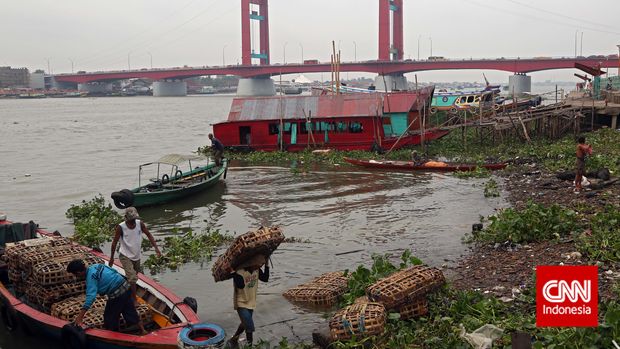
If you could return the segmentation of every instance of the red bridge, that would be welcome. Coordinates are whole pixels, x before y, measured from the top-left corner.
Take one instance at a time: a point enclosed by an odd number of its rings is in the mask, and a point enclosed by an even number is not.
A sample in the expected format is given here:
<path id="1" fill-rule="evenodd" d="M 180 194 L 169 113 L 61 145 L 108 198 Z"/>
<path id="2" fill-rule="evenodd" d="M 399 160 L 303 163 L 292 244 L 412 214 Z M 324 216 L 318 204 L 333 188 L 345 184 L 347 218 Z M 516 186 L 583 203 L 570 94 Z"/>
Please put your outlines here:
<path id="1" fill-rule="evenodd" d="M 591 67 L 612 68 L 619 66 L 615 55 L 613 59 L 601 58 L 551 58 L 498 59 L 454 60 L 430 61 L 373 61 L 342 63 L 339 69 L 343 72 L 364 72 L 385 75 L 434 70 L 454 70 L 471 69 L 496 70 L 517 73 L 527 73 L 546 70 L 575 68 L 575 63 L 580 63 Z M 143 78 L 155 80 L 183 79 L 200 76 L 213 75 L 234 75 L 246 78 L 273 76 L 283 74 L 316 73 L 329 72 L 331 68 L 330 63 L 321 63 L 317 64 L 255 65 L 238 65 L 203 67 L 191 67 L 145 70 L 99 72 L 93 72 L 78 74 L 65 74 L 55 75 L 55 81 L 73 83 L 106 82 L 135 78 Z"/>
<path id="2" fill-rule="evenodd" d="M 55 82 L 69 84 L 76 83 L 81 84 L 84 89 L 101 89 L 106 83 L 118 80 L 137 78 L 150 79 L 154 81 L 153 89 L 155 95 L 182 95 L 186 93 L 186 85 L 182 79 L 210 75 L 235 75 L 245 79 L 240 80 L 238 93 L 251 95 L 274 94 L 275 89 L 269 77 L 282 74 L 317 73 L 332 71 L 331 64 L 311 60 L 296 64 L 271 64 L 270 57 L 268 0 L 241 0 L 241 30 L 242 38 L 241 65 L 190 67 L 162 69 L 149 69 L 54 75 Z M 376 81 L 382 82 L 382 87 L 377 84 L 377 88 L 392 89 L 407 89 L 407 83 L 404 73 L 433 70 L 468 69 L 499 70 L 519 74 L 511 78 L 527 89 L 531 79 L 525 73 L 546 70 L 575 68 L 576 64 L 580 64 L 589 70 L 597 71 L 601 68 L 618 66 L 617 55 L 599 55 L 586 58 L 557 58 L 543 57 L 523 59 L 483 59 L 447 60 L 442 57 L 431 57 L 427 60 L 420 61 L 404 60 L 403 9 L 403 0 L 379 0 L 378 61 L 348 62 L 340 64 L 340 72 L 363 72 L 379 74 L 383 78 Z M 258 42 L 252 42 L 251 28 L 252 21 L 258 21 L 259 35 Z"/>

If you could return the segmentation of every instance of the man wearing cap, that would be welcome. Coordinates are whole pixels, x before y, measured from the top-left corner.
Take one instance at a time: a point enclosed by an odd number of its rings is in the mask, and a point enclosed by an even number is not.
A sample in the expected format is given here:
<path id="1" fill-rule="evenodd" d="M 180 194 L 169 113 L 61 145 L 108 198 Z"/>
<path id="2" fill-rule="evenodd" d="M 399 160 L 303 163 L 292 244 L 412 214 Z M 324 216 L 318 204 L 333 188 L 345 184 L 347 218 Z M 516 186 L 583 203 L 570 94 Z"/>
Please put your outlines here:
<path id="1" fill-rule="evenodd" d="M 104 312 L 104 328 L 114 331 L 119 331 L 121 313 L 127 325 L 138 325 L 143 335 L 146 333 L 135 307 L 131 293 L 130 286 L 126 279 L 115 270 L 103 264 L 93 264 L 86 268 L 84 261 L 80 259 L 74 259 L 68 265 L 66 271 L 81 279 L 85 279 L 86 285 L 86 298 L 81 310 L 74 320 L 75 325 L 82 327 L 83 319 L 86 313 L 91 307 L 96 300 L 97 294 L 108 296 Z"/>
<path id="2" fill-rule="evenodd" d="M 125 272 L 125 275 L 130 285 L 132 294 L 134 300 L 136 295 L 136 283 L 138 279 L 137 275 L 141 270 L 141 256 L 142 232 L 146 235 L 156 252 L 158 257 L 161 257 L 161 253 L 152 235 L 148 230 L 145 224 L 141 221 L 137 211 L 134 207 L 130 207 L 125 210 L 125 221 L 116 226 L 114 238 L 112 244 L 109 263 L 109 266 L 112 267 L 114 263 L 114 257 L 117 245 L 120 239 L 119 258 Z"/>
<path id="3" fill-rule="evenodd" d="M 209 133 L 207 137 L 211 140 L 212 146 L 211 145 L 212 149 L 213 156 L 217 166 L 220 166 L 222 161 L 224 149 L 224 145 L 216 138 L 215 138 L 213 134 Z"/>
<path id="4" fill-rule="evenodd" d="M 253 342 L 253 333 L 255 329 L 253 318 L 253 311 L 256 306 L 256 299 L 259 280 L 263 282 L 268 282 L 269 276 L 269 267 L 266 263 L 269 258 L 259 254 L 247 263 L 239 267 L 239 269 L 232 274 L 234 285 L 234 308 L 237 312 L 241 322 L 235 334 L 230 338 L 229 342 L 231 347 L 237 347 L 239 337 L 245 330 L 246 336 L 247 344 L 251 346 Z M 265 265 L 264 271 L 259 268 L 263 265 Z"/>

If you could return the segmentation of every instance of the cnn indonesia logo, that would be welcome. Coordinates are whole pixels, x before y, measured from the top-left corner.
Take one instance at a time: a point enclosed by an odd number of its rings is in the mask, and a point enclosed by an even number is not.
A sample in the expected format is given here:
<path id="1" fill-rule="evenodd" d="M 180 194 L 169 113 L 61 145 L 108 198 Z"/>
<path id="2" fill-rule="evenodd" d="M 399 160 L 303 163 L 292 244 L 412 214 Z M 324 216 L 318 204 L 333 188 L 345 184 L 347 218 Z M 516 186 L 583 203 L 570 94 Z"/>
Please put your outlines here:
<path id="1" fill-rule="evenodd" d="M 594 266 L 538 266 L 536 271 L 537 309 L 537 327 L 598 327 L 598 268 Z"/>

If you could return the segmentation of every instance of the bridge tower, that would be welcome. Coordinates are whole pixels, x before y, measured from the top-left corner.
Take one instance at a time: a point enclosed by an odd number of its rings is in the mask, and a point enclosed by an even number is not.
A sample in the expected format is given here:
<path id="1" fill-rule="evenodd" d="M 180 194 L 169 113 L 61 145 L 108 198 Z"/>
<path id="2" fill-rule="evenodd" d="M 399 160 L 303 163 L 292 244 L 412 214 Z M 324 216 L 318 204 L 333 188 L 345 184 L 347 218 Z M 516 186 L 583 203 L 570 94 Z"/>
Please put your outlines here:
<path id="1" fill-rule="evenodd" d="M 252 65 L 252 59 L 259 59 L 260 65 L 270 65 L 269 33 L 268 0 L 241 0 L 242 44 L 242 65 Z M 240 79 L 237 89 L 237 95 L 242 96 L 268 96 L 275 95 L 275 86 L 274 81 L 268 76 L 263 77 L 247 78 Z M 258 50 L 255 49 L 252 40 L 252 21 L 259 21 L 259 35 Z"/>
<path id="2" fill-rule="evenodd" d="M 403 0 L 379 0 L 379 60 L 402 60 L 403 58 L 404 47 L 403 26 Z"/>
<path id="3" fill-rule="evenodd" d="M 242 26 L 242 65 L 251 65 L 254 58 L 260 59 L 260 65 L 266 65 L 270 64 L 269 35 L 268 0 L 241 0 L 241 6 L 242 16 L 241 20 Z M 252 44 L 252 21 L 259 21 L 259 47 L 257 52 Z"/>
<path id="4" fill-rule="evenodd" d="M 404 55 L 403 16 L 403 0 L 379 0 L 379 46 L 378 59 L 381 61 L 398 61 L 403 60 Z M 397 90 L 404 90 L 408 89 L 408 84 L 404 74 L 390 74 L 388 75 L 380 75 L 376 77 L 375 82 L 377 89 L 388 91 Z"/>

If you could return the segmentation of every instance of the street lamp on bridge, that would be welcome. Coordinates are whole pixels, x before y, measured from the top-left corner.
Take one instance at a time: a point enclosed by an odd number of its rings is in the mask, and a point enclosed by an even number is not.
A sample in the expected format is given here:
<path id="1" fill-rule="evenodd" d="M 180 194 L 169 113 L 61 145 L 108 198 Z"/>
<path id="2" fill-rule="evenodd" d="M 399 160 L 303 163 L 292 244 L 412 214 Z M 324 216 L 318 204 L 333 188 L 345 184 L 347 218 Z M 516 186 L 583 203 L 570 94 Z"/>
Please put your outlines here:
<path id="1" fill-rule="evenodd" d="M 149 52 L 146 53 L 150 56 L 150 69 L 153 69 L 153 57 L 151 53 Z"/>
<path id="2" fill-rule="evenodd" d="M 620 45 L 617 45 L 617 46 L 619 50 L 618 61 L 619 59 L 618 64 L 618 76 L 620 76 Z"/>
<path id="3" fill-rule="evenodd" d="M 353 40 L 354 48 L 354 62 L 357 62 L 356 54 L 357 48 L 356 42 L 354 41 Z"/>
<path id="4" fill-rule="evenodd" d="M 74 71 L 74 61 L 70 58 L 67 59 L 71 62 L 71 73 L 75 72 Z"/>
<path id="5" fill-rule="evenodd" d="M 128 57 L 128 70 L 131 70 L 130 62 L 130 58 L 131 52 L 132 51 L 128 52 L 127 59 Z"/>
<path id="6" fill-rule="evenodd" d="M 283 64 L 286 64 L 286 47 L 288 43 L 289 42 L 285 42 L 283 45 Z"/>
<path id="7" fill-rule="evenodd" d="M 222 51 L 223 66 L 226 66 L 225 61 L 225 49 L 227 46 L 228 45 L 224 45 Z"/>
<path id="8" fill-rule="evenodd" d="M 420 45 L 421 35 L 418 36 L 417 49 L 417 59 L 419 62 L 420 58 Z"/>
<path id="9" fill-rule="evenodd" d="M 429 37 L 430 45 L 430 57 L 434 56 L 433 55 L 432 50 L 433 50 L 432 41 L 432 37 Z"/>

